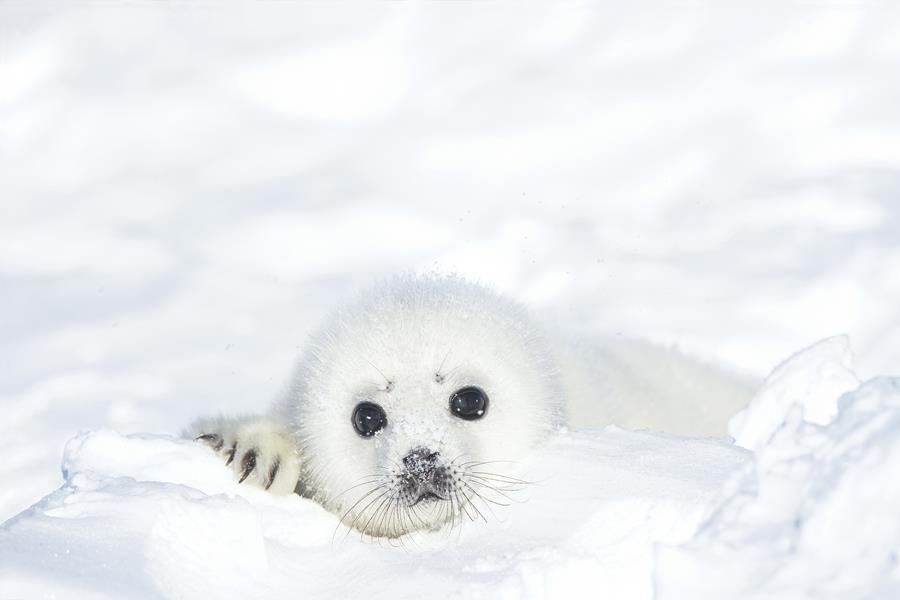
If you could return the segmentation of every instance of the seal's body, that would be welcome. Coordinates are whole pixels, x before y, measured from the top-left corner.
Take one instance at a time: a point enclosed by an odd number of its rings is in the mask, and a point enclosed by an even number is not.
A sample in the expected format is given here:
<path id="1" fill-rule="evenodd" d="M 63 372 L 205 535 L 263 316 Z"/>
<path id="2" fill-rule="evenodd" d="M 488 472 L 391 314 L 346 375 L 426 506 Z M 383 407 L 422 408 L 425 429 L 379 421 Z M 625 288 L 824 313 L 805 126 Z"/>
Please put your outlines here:
<path id="1" fill-rule="evenodd" d="M 298 363 L 287 392 L 267 417 L 197 421 L 191 432 L 223 454 L 241 479 L 278 493 L 300 492 L 339 515 L 346 525 L 374 536 L 396 537 L 420 529 L 435 528 L 452 520 L 481 515 L 490 502 L 499 502 L 522 483 L 502 467 L 517 461 L 562 426 L 601 426 L 614 423 L 629 427 L 662 429 L 675 433 L 724 435 L 727 418 L 750 398 L 746 389 L 718 371 L 639 342 L 619 343 L 597 352 L 573 349 L 548 338 L 518 305 L 478 285 L 453 277 L 403 276 L 377 286 L 343 308 L 314 336 Z M 590 364 L 586 356 L 593 355 L 600 363 Z"/>

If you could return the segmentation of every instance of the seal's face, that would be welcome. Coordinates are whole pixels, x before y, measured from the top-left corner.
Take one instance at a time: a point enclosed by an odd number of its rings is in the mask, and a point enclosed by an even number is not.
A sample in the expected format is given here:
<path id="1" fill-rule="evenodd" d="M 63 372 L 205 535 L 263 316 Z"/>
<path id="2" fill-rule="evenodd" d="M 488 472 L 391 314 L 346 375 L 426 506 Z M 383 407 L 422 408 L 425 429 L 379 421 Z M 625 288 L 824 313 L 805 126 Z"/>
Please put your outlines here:
<path id="1" fill-rule="evenodd" d="M 454 279 L 411 279 L 392 283 L 339 313 L 309 351 L 295 380 L 293 413 L 311 494 L 341 516 L 344 523 L 370 535 L 391 537 L 467 518 L 484 518 L 492 504 L 505 504 L 520 481 L 508 475 L 517 462 L 562 420 L 556 374 L 537 333 L 517 307 L 479 287 Z"/>

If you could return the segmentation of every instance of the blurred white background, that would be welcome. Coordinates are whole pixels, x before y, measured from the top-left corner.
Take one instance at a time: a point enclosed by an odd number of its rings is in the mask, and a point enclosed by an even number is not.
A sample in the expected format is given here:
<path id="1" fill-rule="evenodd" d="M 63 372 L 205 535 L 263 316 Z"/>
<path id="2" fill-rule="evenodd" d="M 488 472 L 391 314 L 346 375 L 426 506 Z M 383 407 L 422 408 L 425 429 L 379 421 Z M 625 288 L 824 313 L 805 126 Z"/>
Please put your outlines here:
<path id="1" fill-rule="evenodd" d="M 759 377 L 789 354 L 827 335 L 850 332 L 863 374 L 897 373 L 900 342 L 900 9 L 885 3 L 695 5 L 644 3 L 632 10 L 611 4 L 327 4 L 111 3 L 39 5 L 7 1 L 0 3 L 0 428 L 4 446 L 0 463 L 0 521 L 57 486 L 60 449 L 80 428 L 173 432 L 201 413 L 263 410 L 281 387 L 306 336 L 336 302 L 375 279 L 403 270 L 441 269 L 481 280 L 528 304 L 553 326 L 589 334 L 605 332 L 644 336 Z"/>

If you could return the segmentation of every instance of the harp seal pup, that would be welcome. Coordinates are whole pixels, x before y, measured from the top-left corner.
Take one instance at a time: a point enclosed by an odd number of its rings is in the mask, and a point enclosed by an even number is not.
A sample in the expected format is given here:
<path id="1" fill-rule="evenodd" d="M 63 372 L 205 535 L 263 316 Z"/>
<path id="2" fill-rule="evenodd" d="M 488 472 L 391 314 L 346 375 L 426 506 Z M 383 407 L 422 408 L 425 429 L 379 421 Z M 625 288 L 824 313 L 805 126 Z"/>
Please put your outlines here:
<path id="1" fill-rule="evenodd" d="M 505 461 L 517 461 L 563 427 L 596 427 L 610 424 L 696 435 L 725 435 L 726 420 L 750 399 L 749 388 L 728 375 L 667 350 L 636 341 L 584 344 L 561 343 L 544 334 L 521 306 L 485 288 L 455 276 L 405 275 L 378 284 L 336 311 L 307 344 L 284 395 L 265 416 L 205 419 L 193 423 L 189 435 L 210 445 L 234 471 L 238 480 L 265 488 L 275 494 L 301 493 L 338 515 L 344 525 L 371 536 L 394 538 L 422 529 L 436 529 L 449 522 L 480 516 L 491 502 L 500 503 L 523 483 L 504 468 Z"/>

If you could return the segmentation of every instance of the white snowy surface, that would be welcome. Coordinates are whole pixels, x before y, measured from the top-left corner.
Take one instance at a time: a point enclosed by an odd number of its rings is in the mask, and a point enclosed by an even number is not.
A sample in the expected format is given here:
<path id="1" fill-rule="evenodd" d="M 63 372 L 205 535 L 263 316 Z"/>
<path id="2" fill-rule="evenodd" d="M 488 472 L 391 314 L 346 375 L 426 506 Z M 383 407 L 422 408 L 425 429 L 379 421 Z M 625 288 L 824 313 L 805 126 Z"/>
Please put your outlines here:
<path id="1" fill-rule="evenodd" d="M 739 439 L 756 433 L 756 453 L 719 440 L 689 439 L 616 429 L 565 433 L 519 467 L 534 482 L 508 507 L 479 506 L 485 521 L 464 522 L 441 532 L 422 533 L 393 542 L 372 540 L 338 526 L 336 517 L 308 499 L 277 497 L 234 482 L 231 471 L 204 445 L 163 436 L 123 435 L 107 430 L 84 433 L 68 442 L 63 459 L 64 486 L 0 528 L 0 571 L 6 596 L 19 597 L 66 596 L 120 598 L 242 597 L 247 598 L 336 597 L 597 598 L 698 598 L 896 598 L 900 590 L 900 478 L 900 379 L 876 379 L 840 393 L 852 377 L 845 338 L 824 341 L 780 366 L 735 425 Z M 820 425 L 804 417 L 832 404 L 837 413 Z"/>
<path id="2" fill-rule="evenodd" d="M 797 355 L 776 370 L 750 406 L 732 424 L 737 441 L 753 441 L 754 457 L 726 487 L 726 497 L 692 540 L 680 548 L 660 548 L 656 574 L 657 598 L 900 598 L 900 390 L 900 378 L 875 378 L 859 385 L 851 368 L 846 337 L 826 340 Z"/>
<path id="3" fill-rule="evenodd" d="M 252 573 L 278 593 L 333 583 L 333 596 L 355 595 L 371 576 L 399 585 L 426 582 L 438 592 L 541 596 L 577 581 L 597 581 L 624 597 L 780 596 L 895 597 L 897 487 L 896 394 L 892 380 L 856 381 L 897 374 L 900 361 L 900 37 L 900 8 L 890 3 L 684 5 L 450 3 L 425 5 L 130 3 L 58 4 L 0 1 L 0 521 L 0 595 L 68 597 L 122 591 L 176 597 L 200 586 L 251 585 L 240 573 Z M 503 523 L 467 524 L 457 545 L 419 540 L 424 552 L 348 540 L 332 545 L 333 518 L 299 499 L 277 501 L 234 487 L 200 449 L 167 438 L 198 415 L 260 411 L 283 386 L 299 346 L 335 303 L 376 277 L 433 266 L 482 280 L 530 306 L 544 321 L 587 336 L 625 333 L 668 344 L 760 378 L 791 352 L 834 334 L 849 333 L 858 360 L 852 371 L 840 337 L 784 366 L 731 431 L 752 455 L 721 444 L 614 431 L 572 434 L 530 467 L 578 479 L 530 488 L 528 501 L 503 511 Z M 103 429 L 68 445 L 65 482 L 58 473 L 64 446 L 78 431 Z M 622 490 L 599 486 L 587 475 L 612 478 Z"/>
<path id="4" fill-rule="evenodd" d="M 192 443 L 158 437 L 125 437 L 106 430 L 82 435 L 68 444 L 64 464 L 68 474 L 66 486 L 0 529 L 0 574 L 6 582 L 5 593 L 29 597 L 55 590 L 78 590 L 83 596 L 132 597 L 297 597 L 335 597 L 410 598 L 427 589 L 426 597 L 500 597 L 586 595 L 593 589 L 617 590 L 635 597 L 649 597 L 652 541 L 680 542 L 688 538 L 723 482 L 749 455 L 719 442 L 674 439 L 620 431 L 569 435 L 559 441 L 529 472 L 539 480 L 511 507 L 479 507 L 487 519 L 442 533 L 420 534 L 398 543 L 367 541 L 337 525 L 337 519 L 313 502 L 296 497 L 280 498 L 236 484 L 211 451 Z"/>

